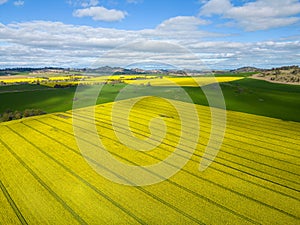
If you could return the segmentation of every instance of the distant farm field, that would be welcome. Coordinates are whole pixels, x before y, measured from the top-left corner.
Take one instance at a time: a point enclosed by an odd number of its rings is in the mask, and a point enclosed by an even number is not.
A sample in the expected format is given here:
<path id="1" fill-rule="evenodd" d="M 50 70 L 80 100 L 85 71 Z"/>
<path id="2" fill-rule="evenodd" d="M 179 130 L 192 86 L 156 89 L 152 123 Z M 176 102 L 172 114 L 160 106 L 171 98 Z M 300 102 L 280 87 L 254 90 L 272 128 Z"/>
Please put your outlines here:
<path id="1" fill-rule="evenodd" d="M 136 85 L 142 85 L 163 86 L 172 86 L 191 87 L 197 87 L 214 83 L 228 82 L 243 79 L 243 77 L 191 77 L 171 77 L 163 76 L 160 78 L 155 78 L 143 80 L 125 80 L 125 83 Z"/>
<path id="2" fill-rule="evenodd" d="M 270 83 L 265 81 L 248 78 L 240 79 L 240 77 L 232 77 L 232 81 L 227 77 L 217 77 L 224 96 L 227 109 L 235 111 L 243 112 L 286 120 L 300 122 L 300 86 Z M 17 85 L 0 86 L 0 114 L 9 109 L 22 111 L 26 109 L 37 108 L 47 112 L 48 113 L 66 111 L 71 109 L 73 104 L 76 87 L 56 88 L 50 88 L 43 85 L 29 84 Z M 125 83 L 105 84 L 102 89 L 96 104 L 112 102 L 126 86 L 126 94 L 121 97 L 125 99 L 146 95 L 156 95 L 171 99 L 184 101 L 178 93 L 178 89 L 182 88 L 188 93 L 195 104 L 204 105 L 208 105 L 207 99 L 201 87 L 194 87 L 195 83 L 188 83 L 191 85 L 164 86 L 151 84 L 151 79 L 143 80 L 129 80 L 136 77 L 130 76 L 126 78 L 123 76 L 115 76 L 127 80 L 126 82 L 140 82 L 144 85 L 129 85 Z M 214 95 L 214 90 L 208 90 L 206 94 Z M 189 82 L 189 78 L 175 78 L 180 80 L 185 79 Z M 207 78 L 210 82 L 213 78 Z M 150 81 L 150 86 L 146 85 Z M 161 80 L 156 78 L 153 80 Z"/>
<path id="3" fill-rule="evenodd" d="M 97 173 L 88 165 L 77 146 L 72 125 L 72 111 L 57 113 L 8 122 L 0 124 L 0 210 L 0 222 L 6 224 L 155 224 L 299 224 L 300 218 L 300 172 L 300 139 L 299 135 L 300 123 L 286 121 L 243 113 L 228 111 L 227 127 L 224 142 L 215 160 L 205 172 L 199 172 L 199 163 L 203 155 L 210 133 L 210 108 L 197 105 L 200 124 L 200 137 L 194 154 L 185 166 L 174 176 L 160 183 L 143 187 L 125 186 L 106 179 Z M 147 97 L 142 99 L 132 109 L 129 119 L 131 132 L 139 138 L 158 137 L 151 135 L 148 125 L 151 119 L 157 117 L 165 121 L 167 132 L 160 145 L 151 151 L 131 151 L 117 139 L 111 125 L 111 110 L 115 103 L 100 104 L 95 107 L 95 123 L 101 139 L 107 149 L 116 159 L 129 165 L 148 165 L 159 162 L 172 153 L 179 140 L 181 123 L 178 113 L 173 107 L 190 108 L 191 104 L 173 100 L 169 102 L 158 97 Z M 128 129 L 123 111 L 116 111 L 113 117 L 117 119 L 120 131 Z M 77 110 L 78 119 L 87 124 L 93 123 L 94 119 L 84 116 L 88 107 Z M 93 149 L 89 131 L 82 127 L 77 127 L 83 130 L 84 136 L 76 137 L 85 140 L 87 146 Z M 179 157 L 185 157 L 185 147 L 179 153 Z M 124 106 L 129 105 L 131 100 L 121 101 Z M 184 142 L 188 145 L 189 140 L 185 138 Z M 151 130 L 155 134 L 158 130 Z"/>

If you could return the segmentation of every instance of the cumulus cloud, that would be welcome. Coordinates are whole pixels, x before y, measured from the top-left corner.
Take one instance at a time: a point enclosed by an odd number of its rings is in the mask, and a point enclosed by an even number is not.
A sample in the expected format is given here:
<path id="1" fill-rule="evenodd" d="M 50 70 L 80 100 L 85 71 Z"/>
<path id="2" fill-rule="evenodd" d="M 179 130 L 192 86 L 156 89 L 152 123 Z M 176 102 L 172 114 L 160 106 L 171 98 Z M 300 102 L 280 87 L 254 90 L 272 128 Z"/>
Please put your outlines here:
<path id="1" fill-rule="evenodd" d="M 198 29 L 205 21 L 188 18 L 175 17 L 163 22 L 154 29 L 142 30 L 123 30 L 107 28 L 97 28 L 88 26 L 70 25 L 59 22 L 39 21 L 16 23 L 5 25 L 0 23 L 0 67 L 38 66 L 88 67 L 92 65 L 101 66 L 109 65 L 114 66 L 124 66 L 144 60 L 149 60 L 172 64 L 185 68 L 203 68 L 203 63 L 212 69 L 225 68 L 232 68 L 249 65 L 260 67 L 269 67 L 287 64 L 300 64 L 299 55 L 300 43 L 299 39 L 258 42 L 244 42 L 206 41 L 205 37 L 213 37 L 219 34 L 207 33 Z M 188 32 L 182 32 L 181 28 L 187 20 L 194 21 L 194 26 L 188 27 Z M 193 54 L 183 48 L 190 49 Z"/>
<path id="2" fill-rule="evenodd" d="M 5 3 L 9 0 L 0 0 L 0 5 Z"/>
<path id="3" fill-rule="evenodd" d="M 193 16 L 178 16 L 169 19 L 160 24 L 157 28 L 159 29 L 166 30 L 185 30 L 183 31 L 192 30 L 197 30 L 199 25 L 207 25 L 209 22 L 198 18 Z"/>
<path id="4" fill-rule="evenodd" d="M 126 12 L 118 10 L 112 9 L 107 9 L 103 7 L 91 7 L 89 8 L 79 9 L 75 11 L 74 10 L 73 16 L 78 17 L 92 17 L 93 20 L 100 21 L 112 22 L 113 21 L 119 21 L 125 18 L 127 14 Z"/>
<path id="5" fill-rule="evenodd" d="M 13 3 L 15 6 L 23 6 L 25 2 L 20 0 L 16 1 Z"/>
<path id="6" fill-rule="evenodd" d="M 300 14 L 300 2 L 297 0 L 259 0 L 252 2 L 248 2 L 241 6 L 234 6 L 230 0 L 211 0 L 205 3 L 201 9 L 200 14 L 204 16 L 219 15 L 225 18 L 233 20 L 238 25 L 242 27 L 248 31 L 265 30 L 273 28 L 285 26 L 294 24 L 300 21 L 299 12 Z"/>
<path id="7" fill-rule="evenodd" d="M 204 15 L 209 16 L 213 14 L 223 14 L 227 11 L 231 9 L 233 7 L 230 2 L 230 0 L 209 0 L 211 1 L 206 1 L 204 6 L 203 6 L 201 10 L 201 14 Z"/>
<path id="8" fill-rule="evenodd" d="M 164 39 L 180 41 L 186 42 L 184 41 L 191 38 L 192 37 L 196 37 L 196 39 L 198 39 L 206 37 L 212 37 L 225 36 L 218 33 L 213 33 L 201 30 L 200 27 L 209 24 L 209 22 L 205 20 L 203 20 L 193 16 L 178 16 L 166 20 L 157 26 L 155 30 L 147 30 L 143 31 L 144 35 L 148 35 L 151 37 L 156 36 L 157 38 Z"/>

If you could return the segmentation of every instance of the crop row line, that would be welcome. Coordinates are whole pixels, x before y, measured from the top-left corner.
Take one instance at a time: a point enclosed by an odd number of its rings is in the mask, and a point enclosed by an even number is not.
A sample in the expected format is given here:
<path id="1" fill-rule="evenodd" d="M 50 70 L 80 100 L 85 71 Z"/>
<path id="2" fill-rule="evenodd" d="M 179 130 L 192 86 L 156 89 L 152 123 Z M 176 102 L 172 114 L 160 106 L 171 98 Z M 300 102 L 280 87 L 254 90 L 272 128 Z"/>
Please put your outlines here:
<path id="1" fill-rule="evenodd" d="M 166 105 L 162 106 L 160 101 L 160 104 L 155 104 L 155 109 L 160 109 L 164 110 L 168 109 L 173 110 L 169 108 L 168 105 Z M 188 115 L 188 113 L 184 112 L 187 110 L 185 110 L 186 108 L 185 107 L 178 104 L 177 103 L 177 107 L 183 107 L 180 109 L 183 109 L 183 113 L 186 115 Z M 235 128 L 236 127 L 231 127 L 231 131 L 232 130 L 239 132 L 241 131 Z M 281 148 L 286 148 L 286 146 L 285 145 L 275 144 L 278 146 L 283 147 Z M 207 116 L 207 114 L 203 114 L 202 116 L 204 115 L 204 117 L 209 119 L 212 117 Z M 151 114 L 151 109 L 142 108 L 144 109 L 142 110 L 149 111 L 149 109 Z M 255 139 L 255 140 L 260 141 L 264 143 L 264 141 L 259 139 Z M 264 134 L 260 134 L 260 136 L 265 137 L 265 135 Z M 295 143 L 293 142 L 288 142 L 290 143 L 295 145 Z M 123 103 L 121 104 L 124 104 L 124 108 L 125 107 L 127 106 Z M 294 150 L 298 153 L 300 152 L 298 151 Z M 299 156 L 291 155 L 297 157 Z M 154 99 L 153 102 L 156 102 Z M 132 111 L 135 111 L 133 108 Z M 254 134 L 257 135 L 257 132 Z M 286 139 L 285 142 L 286 143 L 287 143 Z M 189 121 L 192 122 L 194 121 Z M 271 137 L 266 137 L 269 138 Z M 269 144 L 271 143 L 266 143 Z M 104 108 L 106 108 L 105 106 Z M 222 120 L 221 122 L 223 122 Z M 255 122 L 254 124 L 256 124 Z M 237 127 L 239 127 L 238 125 Z M 290 148 L 289 150 L 291 150 Z M 218 118 L 217 119 L 218 121 Z M 273 129 L 273 126 L 272 127 Z"/>
<path id="2" fill-rule="evenodd" d="M 228 152 L 224 150 L 225 153 L 236 156 L 237 157 L 242 158 L 249 161 L 254 162 L 258 164 L 259 164 L 272 168 L 286 172 L 290 173 L 294 175 L 299 176 L 299 175 L 290 171 L 284 170 L 267 164 L 258 162 L 256 161 L 251 160 L 245 157 L 243 157 L 239 155 L 232 153 Z M 101 123 L 106 123 L 104 124 L 110 125 L 109 123 L 101 121 Z M 143 132 L 145 132 L 140 129 L 136 128 L 136 130 L 138 130 L 142 132 L 143 134 Z M 118 117 L 121 119 L 123 119 L 123 117 Z M 124 128 L 120 127 L 121 129 L 125 130 Z M 141 133 L 135 132 L 132 133 L 136 133 L 141 134 Z M 84 117 L 88 119 L 87 117 L 83 116 L 81 117 Z M 135 123 L 136 123 L 140 124 L 139 123 L 135 121 Z M 174 135 L 175 136 L 179 137 L 180 136 Z M 227 145 L 229 144 L 225 144 L 223 145 Z M 234 147 L 232 146 L 228 145 L 231 147 Z M 296 181 L 292 181 L 290 182 L 294 182 Z M 99 122 L 98 120 L 95 121 Z M 251 167 L 250 167 L 250 168 L 254 169 Z M 173 147 L 175 146 L 170 146 Z M 284 162 L 286 162 L 285 160 Z M 289 179 L 288 181 L 290 181 Z"/>
<path id="3" fill-rule="evenodd" d="M 0 188 L 2 191 L 5 197 L 9 203 L 13 210 L 16 215 L 21 223 L 21 224 L 26 225 L 28 224 L 26 220 L 19 209 L 18 208 L 16 204 L 5 187 L 1 180 L 0 181 Z"/>
<path id="4" fill-rule="evenodd" d="M 290 180 L 277 175 L 271 174 L 267 172 L 263 171 L 261 171 L 252 167 L 236 162 L 228 159 L 226 159 L 222 157 L 218 156 L 219 159 L 223 159 L 225 161 L 230 162 L 237 165 L 242 166 L 246 168 L 251 169 L 255 171 L 260 172 L 264 174 L 266 174 L 270 176 L 278 178 L 282 180 L 286 180 L 287 181 L 295 184 L 299 184 L 299 183 L 293 180 Z M 273 182 L 277 183 L 277 184 L 293 190 L 300 191 L 297 189 L 295 189 L 289 186 L 281 184 L 277 182 L 273 181 Z M 177 148 L 173 146 L 173 145 L 165 143 L 162 143 L 162 144 L 172 148 Z M 138 134 L 139 134 L 147 138 L 148 137 L 144 135 L 137 132 L 132 132 Z M 101 122 L 107 125 L 111 125 L 110 124 L 106 122 Z M 194 153 L 194 155 L 197 155 L 198 157 L 202 157 L 198 154 Z M 180 150 L 184 152 L 188 152 L 188 151 L 181 149 Z M 124 128 L 117 126 L 123 130 L 125 130 Z M 124 134 L 124 135 L 128 135 L 126 131 Z M 201 142 L 200 145 L 204 146 L 205 147 Z M 186 144 L 182 144 L 184 145 L 187 147 L 189 147 L 185 145 Z M 164 150 L 167 150 L 163 148 L 161 148 Z M 208 153 L 206 153 L 210 155 L 212 154 Z M 109 127 L 108 129 L 110 129 Z"/>
<path id="5" fill-rule="evenodd" d="M 214 165 L 212 165 L 209 167 L 217 171 L 228 175 L 236 178 L 242 180 L 251 184 L 267 190 L 270 191 L 275 192 L 279 194 L 290 198 L 299 200 L 300 202 L 300 198 L 295 197 L 297 196 L 292 196 L 280 191 L 276 190 L 275 190 L 264 185 L 262 185 L 256 182 L 254 182 L 250 180 L 245 179 L 244 176 L 241 177 L 231 173 L 225 171 L 214 167 Z M 246 174 L 252 177 L 254 177 L 260 180 L 263 180 L 276 185 L 281 185 L 265 178 L 260 177 L 248 172 L 244 171 L 241 170 L 225 164 L 218 162 L 215 161 L 216 163 L 220 165 L 228 168 L 243 174 Z M 38 122 L 53 128 L 57 128 L 49 124 L 36 119 L 34 119 Z M 51 119 L 55 120 L 56 122 L 59 121 L 66 124 L 71 125 L 65 121 L 52 118 L 48 117 Z M 191 158 L 190 160 L 194 162 L 199 163 L 198 161 Z M 62 130 L 61 130 L 62 132 L 71 134 Z M 195 155 L 200 157 L 200 155 L 196 154 Z M 284 186 L 284 188 L 289 188 Z"/>
<path id="6" fill-rule="evenodd" d="M 286 146 L 282 145 L 280 145 L 276 144 L 276 147 L 280 146 L 281 147 L 286 149 L 290 151 L 296 151 L 297 153 L 297 154 L 300 152 L 299 151 L 287 148 Z M 251 138 L 253 140 L 268 144 L 269 145 L 275 145 L 271 143 L 269 143 L 259 139 Z M 166 110 L 166 107 L 162 107 L 157 105 L 156 104 L 155 109 L 159 109 Z M 285 154 L 293 157 L 300 158 L 298 155 L 296 155 L 288 153 Z M 145 109 L 144 107 L 143 111 L 150 112 L 148 113 L 150 114 L 154 112 L 150 110 L 152 109 Z M 273 149 L 265 148 L 271 150 L 272 152 L 276 152 L 282 154 L 282 152 L 278 151 L 277 151 Z M 238 135 L 236 133 L 228 132 L 228 130 L 226 130 L 227 133 L 232 134 L 236 136 Z M 209 129 L 211 129 L 211 127 L 206 126 L 203 124 L 200 125 Z M 230 129 L 234 131 L 240 132 L 240 131 L 235 129 L 235 128 Z M 189 120 L 189 122 L 193 123 L 195 121 Z M 109 114 L 111 112 L 106 110 L 108 109 L 105 109 Z M 118 112 L 123 114 L 122 111 L 118 111 Z M 174 123 L 174 124 L 178 124 L 175 120 Z M 261 147 L 262 146 L 254 145 L 257 147 Z M 71 114 L 71 112 L 66 112 L 69 114 Z M 220 131 L 217 127 L 216 130 Z M 104 107 L 100 109 L 107 108 L 105 107 Z M 247 142 L 243 142 L 243 143 L 247 143 L 248 144 Z M 185 115 L 188 115 L 185 113 L 184 111 Z M 82 111 L 84 110 L 79 110 Z M 134 111 L 133 109 L 132 112 Z M 98 114 L 100 113 L 95 113 Z M 293 144 L 295 143 L 290 143 Z M 209 116 L 208 118 L 210 118 Z M 240 136 L 239 134 L 238 136 Z"/>
<path id="7" fill-rule="evenodd" d="M 224 150 L 225 151 L 221 151 L 224 152 L 228 154 L 248 160 L 265 166 L 279 170 L 298 176 L 300 176 L 299 174 L 286 170 L 264 163 L 251 160 L 249 158 L 229 152 L 228 152 Z M 249 151 L 242 149 L 238 149 L 248 153 L 249 152 L 253 154 L 258 154 L 263 156 L 266 157 L 274 159 L 277 161 L 281 161 L 285 163 L 294 164 L 284 160 L 281 160 L 277 158 L 270 156 L 265 155 L 260 153 Z M 131 116 L 137 119 L 133 121 L 135 122 L 133 123 L 138 124 L 144 126 L 144 124 L 136 121 L 146 121 L 147 123 L 146 119 L 142 118 L 143 117 Z M 223 143 L 224 146 L 228 146 L 232 148 L 236 149 L 238 148 L 234 145 L 233 145 L 227 143 Z M 168 128 L 170 128 L 173 130 L 177 130 L 177 128 L 173 126 L 169 126 Z M 120 116 L 115 116 L 115 118 L 123 119 L 124 121 L 124 117 Z M 183 138 L 180 136 L 175 134 L 171 134 L 174 136 L 178 138 Z M 202 130 L 202 132 L 207 134 L 210 135 L 210 133 L 206 131 Z M 188 138 L 184 137 L 183 139 L 188 141 L 192 141 Z M 161 130 L 155 127 L 152 129 L 155 130 L 161 131 Z M 143 132 L 144 134 L 144 131 L 138 128 L 135 128 L 135 129 Z M 194 134 L 191 132 L 187 132 L 187 134 L 192 135 Z M 103 116 L 105 114 L 101 114 L 101 115 L 97 113 L 97 115 Z M 226 137 L 227 138 L 235 141 L 237 140 L 233 139 Z M 153 122 L 152 120 L 153 124 L 157 124 L 154 120 Z M 153 134 L 153 136 L 158 136 L 155 134 Z M 81 115 L 83 114 L 79 114 L 77 115 Z M 145 113 L 142 114 L 145 115 Z M 174 123 L 171 124 L 174 125 Z M 296 164 L 297 166 L 299 165 L 297 164 Z"/>
<path id="8" fill-rule="evenodd" d="M 161 175 L 154 173 L 146 168 L 141 168 L 154 175 L 165 180 L 165 181 L 170 183 L 175 186 L 190 193 L 199 198 L 201 198 L 208 202 L 215 205 L 220 208 L 229 212 L 237 216 L 253 223 L 258 224 L 258 223 L 247 217 L 216 202 L 185 187 L 175 182 L 171 181 L 166 178 L 161 176 Z M 195 221 L 202 223 L 195 218 L 167 202 L 163 200 L 157 196 L 154 195 L 150 192 L 146 190 L 143 187 L 135 186 L 134 187 L 140 190 L 155 199 L 163 203 L 168 206 L 187 217 Z M 47 135 L 28 125 L 24 124 L 25 125 L 30 128 L 43 135 L 55 141 L 60 144 L 82 157 L 83 156 L 85 157 L 94 164 L 103 168 L 104 168 L 104 166 L 98 163 L 87 156 L 84 155 L 80 153 L 59 141 L 55 140 L 51 137 Z M 138 166 L 139 165 L 115 153 L 111 153 L 114 155 L 134 165 Z M 80 137 L 76 137 L 86 142 L 97 147 L 95 144 L 88 141 Z M 61 129 L 56 127 L 59 130 L 69 135 L 73 136 L 72 134 Z M 112 173 L 114 172 L 107 168 L 106 169 L 106 170 Z M 290 214 L 291 217 L 294 217 L 294 215 Z M 285 212 L 287 215 L 288 213 L 284 211 L 281 212 Z"/>
<path id="9" fill-rule="evenodd" d="M 25 141 L 26 141 L 43 154 L 50 159 L 60 166 L 69 173 L 98 194 L 99 194 L 114 205 L 119 208 L 128 215 L 135 219 L 135 220 L 141 224 L 146 224 L 146 222 L 139 218 L 127 209 L 107 195 L 103 193 L 103 192 L 83 178 L 76 173 L 71 169 L 67 167 L 45 151 L 40 148 L 35 144 L 28 140 L 23 136 L 20 134 L 15 132 L 11 129 L 14 133 L 18 135 Z M 186 217 L 190 219 L 199 224 L 204 224 L 204 223 L 196 218 L 195 218 L 174 206 L 171 205 L 167 202 L 162 199 L 158 198 L 160 197 L 155 196 L 155 200 L 157 200 L 174 210 Z M 51 138 L 54 141 L 62 145 L 82 157 L 82 155 L 73 149 L 66 145 L 56 140 Z M 47 137 L 47 135 L 33 128 L 26 124 L 22 123 L 22 124 L 39 133 Z M 149 196 L 153 198 L 152 193 L 151 195 L 144 189 L 142 189 L 143 192 Z M 95 161 L 89 158 L 89 159 L 91 162 Z M 104 168 L 102 165 L 98 164 L 96 165 L 101 166 Z M 110 171 L 107 169 L 106 167 L 107 171 Z M 122 179 L 126 179 L 124 178 L 122 177 Z M 136 188 L 140 189 L 139 187 Z"/>
<path id="10" fill-rule="evenodd" d="M 12 129 L 9 127 L 8 127 L 11 131 L 20 137 L 26 142 L 27 142 L 47 157 L 49 158 L 64 169 L 69 173 L 75 177 L 90 188 L 110 202 L 118 208 L 119 208 L 128 215 L 132 217 L 134 219 L 141 224 L 146 224 L 146 223 L 128 210 L 120 205 L 120 204 L 112 199 L 107 195 L 102 192 L 97 188 L 81 177 L 73 171 L 57 160 L 45 151 L 40 148 L 36 145 L 27 139 L 22 135 L 21 134 L 16 132 Z M 26 126 L 26 124 L 22 123 L 23 124 Z M 1 139 L 0 140 L 2 143 Z"/>
<path id="11" fill-rule="evenodd" d="M 249 117 L 246 117 L 242 120 L 238 122 L 245 122 L 249 125 L 253 125 L 251 124 L 255 123 L 255 125 L 262 125 L 263 128 L 265 124 L 267 124 L 272 127 L 273 131 L 276 127 L 277 129 L 277 124 L 273 122 L 265 121 L 264 121 L 249 119 Z M 289 125 L 289 126 L 285 124 L 281 124 L 283 125 L 287 128 L 278 127 L 279 130 L 277 130 L 278 132 L 283 133 L 290 133 L 292 128 L 293 130 L 293 136 L 294 136 L 298 135 L 299 131 L 299 129 Z M 195 104 L 197 107 L 197 108 L 201 107 L 200 113 L 201 112 L 205 111 L 206 113 L 202 114 L 205 115 L 210 114 L 210 108 L 214 108 L 216 110 L 222 110 L 222 109 L 206 106 Z M 154 96 L 145 96 L 148 97 L 152 97 L 151 100 L 151 102 L 157 102 L 159 101 L 159 104 L 154 105 L 157 106 L 161 105 L 162 101 L 157 100 L 161 98 L 160 97 Z M 182 105 L 186 105 L 189 104 L 189 103 L 178 100 L 170 99 L 166 98 L 171 101 L 176 102 L 176 101 L 182 103 Z M 255 116 L 258 117 L 263 117 L 274 120 L 278 120 L 279 122 L 283 122 L 279 120 L 281 119 L 256 115 Z M 236 114 L 241 113 L 246 114 L 246 113 L 234 111 L 230 111 L 232 114 Z M 285 122 L 293 123 L 298 124 L 298 122 L 284 121 Z M 112 104 L 115 102 L 111 102 L 109 103 L 105 103 L 108 104 Z M 285 136 L 290 138 L 292 137 L 290 136 Z M 254 116 L 253 114 L 247 114 L 250 115 Z M 119 100 L 122 101 L 127 101 L 125 100 Z M 283 130 L 284 128 L 284 132 Z"/>
<path id="12" fill-rule="evenodd" d="M 211 111 L 208 109 L 204 108 L 200 105 L 196 105 L 195 103 L 195 106 L 199 109 L 198 111 L 199 115 L 206 117 L 209 117 L 206 115 L 210 115 Z M 156 108 L 159 108 L 159 106 L 162 106 L 162 102 L 153 98 L 151 99 L 151 103 L 154 103 Z M 258 120 L 249 120 L 248 116 L 247 119 L 250 123 L 245 123 L 251 126 L 259 124 L 257 121 Z M 189 104 L 187 103 L 178 101 L 181 103 L 184 103 L 182 104 L 177 104 L 177 107 L 180 108 L 186 109 L 186 108 L 185 104 Z M 266 123 L 262 124 L 264 125 L 267 123 L 271 126 L 273 130 L 276 126 L 276 124 L 272 123 L 271 125 L 267 120 Z M 291 130 L 290 126 L 286 131 L 283 132 L 281 128 L 280 131 L 280 133 L 285 133 L 292 131 Z M 298 131 L 295 132 L 297 133 L 293 133 L 292 137 L 297 137 Z M 244 123 L 246 122 L 244 118 L 243 120 L 239 120 L 239 123 Z M 164 109 L 167 107 L 169 107 L 169 104 L 163 104 Z M 290 136 L 283 136 L 291 139 L 296 140 L 300 140 L 298 139 L 294 139 Z M 231 122 L 235 122 L 235 120 L 230 120 Z M 231 113 L 235 113 L 236 112 L 230 111 Z M 124 104 L 124 106 L 126 106 L 123 102 L 120 104 Z M 223 110 L 221 109 L 214 109 L 217 110 Z M 274 118 L 269 118 L 268 116 L 268 119 L 272 119 Z M 277 135 L 279 136 L 281 135 L 275 134 L 273 135 Z M 172 100 L 173 101 L 176 103 L 176 101 Z M 264 127 L 265 126 L 261 127 L 264 128 Z M 150 106 L 145 106 L 148 107 Z M 202 112 L 205 111 L 204 113 Z M 108 104 L 110 104 L 109 102 Z M 209 108 L 208 106 L 207 108 Z M 259 131 L 258 129 L 257 131 Z"/>
<path id="13" fill-rule="evenodd" d="M 284 132 L 291 132 L 291 131 L 295 134 L 293 135 L 297 135 L 299 131 L 298 128 L 297 128 L 293 126 L 289 126 L 291 125 L 299 123 L 300 122 L 290 121 L 285 121 L 278 118 L 270 117 L 259 115 L 254 115 L 258 118 L 259 118 L 263 119 L 264 117 L 269 119 L 276 120 L 282 122 L 288 122 L 292 124 L 288 125 L 283 124 L 284 126 L 284 128 L 276 126 L 276 123 L 267 121 L 255 120 L 249 119 L 247 116 L 243 121 L 247 122 L 246 121 L 250 122 L 250 124 L 254 124 L 252 123 L 255 122 L 255 124 L 261 124 L 263 125 L 267 123 L 267 124 L 273 128 L 278 128 L 279 130 L 277 131 L 282 132 L 283 128 L 284 130 Z M 246 114 L 250 114 L 248 113 L 231 110 L 227 110 L 235 114 L 241 113 Z M 205 108 L 203 107 L 214 108 L 219 109 L 219 108 L 208 106 L 201 105 L 199 104 L 194 104 L 199 106 L 203 109 Z M 172 101 L 179 101 L 185 103 L 187 103 L 183 101 L 166 98 Z M 249 115 L 253 115 L 255 114 L 251 114 Z"/>
<path id="14" fill-rule="evenodd" d="M 253 154 L 257 154 L 266 157 L 271 158 L 275 160 L 284 162 L 285 163 L 292 164 L 298 166 L 300 165 L 289 161 L 282 160 L 272 156 L 261 154 L 263 153 L 254 152 L 242 149 L 244 151 L 249 152 Z M 223 144 L 234 148 L 234 149 L 238 148 L 236 146 L 228 144 L 223 143 Z M 260 146 L 259 147 L 273 152 L 274 151 L 267 148 Z M 236 139 L 233 139 L 229 137 L 226 137 L 226 139 L 230 139 L 232 141 L 236 142 Z M 201 132 L 206 133 L 209 135 L 210 135 L 210 133 L 206 131 L 202 130 Z M 249 143 L 240 141 L 238 142 L 241 143 L 249 145 Z M 141 120 L 141 117 L 133 116 L 131 116 L 136 118 L 139 120 Z M 172 128 L 173 130 L 177 130 L 177 128 L 173 126 L 169 128 Z M 124 117 L 113 116 L 122 119 L 124 119 Z M 134 122 L 141 125 L 145 125 L 137 122 L 136 122 L 137 120 L 134 121 Z M 98 115 L 103 116 L 103 114 L 95 113 Z M 193 133 L 189 133 L 187 134 L 193 135 Z M 152 123 L 157 124 L 155 121 Z M 290 155 L 290 156 L 295 157 L 294 155 Z M 287 152 L 285 155 L 289 155 Z M 220 135 L 215 135 L 218 136 L 220 137 Z M 176 123 L 172 123 L 172 125 L 174 124 Z M 208 126 L 204 126 L 202 127 L 206 127 Z M 154 128 L 152 129 L 156 129 L 156 130 L 158 129 Z M 284 154 L 282 153 L 280 152 L 280 154 Z M 70 113 L 66 113 L 69 114 L 70 116 Z M 150 112 L 149 112 L 150 114 L 152 113 Z M 234 135 L 237 136 L 239 135 Z M 243 136 L 238 136 L 241 137 Z M 145 115 L 144 113 L 143 115 Z M 189 140 L 188 138 L 187 140 Z M 256 147 L 258 147 L 257 145 Z M 120 113 L 121 115 L 121 112 Z M 155 137 L 155 134 L 154 135 Z"/>
<path id="15" fill-rule="evenodd" d="M 229 191 L 246 198 L 250 200 L 254 201 L 272 209 L 276 210 L 280 212 L 288 215 L 295 218 L 298 218 L 293 215 L 285 211 L 269 205 L 256 199 L 254 199 L 248 196 L 238 192 L 230 189 L 214 182 L 204 178 L 200 177 L 197 175 L 187 171 L 188 170 L 182 169 L 185 172 L 197 178 L 205 181 L 215 185 Z M 135 165 L 137 165 L 137 164 L 115 153 L 111 153 L 118 157 L 123 159 Z M 77 137 L 88 143 L 95 146 L 95 144 L 88 141 L 79 137 Z M 60 129 L 58 129 L 65 133 L 69 135 L 73 135 L 68 132 L 64 130 Z M 151 157 L 154 157 L 145 152 L 141 152 Z M 166 180 L 169 182 L 175 183 L 174 181 Z M 48 126 L 52 127 L 51 125 L 43 123 L 44 124 Z M 111 139 L 109 140 L 113 141 L 115 140 Z M 170 163 L 170 165 L 174 167 L 174 165 L 171 165 Z M 50 137 L 48 136 L 48 138 L 52 138 Z M 156 158 L 160 160 L 162 159 Z M 179 184 L 176 183 L 176 184 L 179 185 Z M 184 187 L 185 189 L 187 188 L 185 187 Z M 46 136 L 45 133 L 44 135 Z M 159 176 L 161 175 L 156 175 Z M 34 129 L 33 127 L 32 129 Z M 83 127 L 82 129 L 84 129 Z M 181 184 L 180 186 L 182 186 Z M 212 201 L 211 199 L 210 201 Z"/>
<path id="16" fill-rule="evenodd" d="M 80 224 L 87 224 L 77 213 L 73 211 L 73 209 L 50 188 L 34 171 L 17 155 L 4 141 L 0 139 L 0 141 L 6 148 L 17 161 L 34 177 L 50 194 L 67 210 Z M 15 133 L 15 131 L 9 127 L 7 126 L 5 126 L 9 129 L 14 133 Z M 19 133 L 18 135 L 21 137 L 22 137 Z"/>

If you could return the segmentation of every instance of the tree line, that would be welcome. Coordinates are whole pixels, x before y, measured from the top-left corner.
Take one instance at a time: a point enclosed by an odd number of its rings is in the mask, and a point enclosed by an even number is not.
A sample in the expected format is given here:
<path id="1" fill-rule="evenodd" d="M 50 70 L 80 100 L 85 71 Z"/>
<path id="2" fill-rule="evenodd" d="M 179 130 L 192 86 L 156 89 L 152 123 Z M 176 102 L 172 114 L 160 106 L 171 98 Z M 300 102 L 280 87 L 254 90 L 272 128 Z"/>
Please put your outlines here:
<path id="1" fill-rule="evenodd" d="M 26 109 L 23 111 L 17 111 L 19 110 L 14 111 L 10 109 L 6 109 L 4 113 L 0 114 L 0 122 L 4 122 L 14 120 L 16 120 L 28 117 L 40 115 L 46 114 L 46 112 L 40 109 Z"/>

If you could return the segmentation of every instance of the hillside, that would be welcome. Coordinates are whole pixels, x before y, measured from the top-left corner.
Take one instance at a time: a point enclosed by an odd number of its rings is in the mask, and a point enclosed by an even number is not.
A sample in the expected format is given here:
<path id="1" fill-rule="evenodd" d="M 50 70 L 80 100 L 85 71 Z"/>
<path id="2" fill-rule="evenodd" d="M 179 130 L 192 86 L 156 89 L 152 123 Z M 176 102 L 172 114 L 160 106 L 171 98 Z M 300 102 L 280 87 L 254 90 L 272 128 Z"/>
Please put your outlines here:
<path id="1" fill-rule="evenodd" d="M 261 72 L 265 70 L 254 67 L 251 67 L 247 66 L 249 67 L 243 67 L 236 69 L 230 71 L 230 72 L 235 73 L 242 73 Z"/>
<path id="2" fill-rule="evenodd" d="M 274 68 L 270 70 L 266 70 L 261 72 L 258 74 L 253 75 L 253 78 L 266 80 L 272 82 L 278 83 L 297 84 L 299 85 L 300 83 L 300 70 L 299 66 L 285 66 L 287 67 Z"/>

